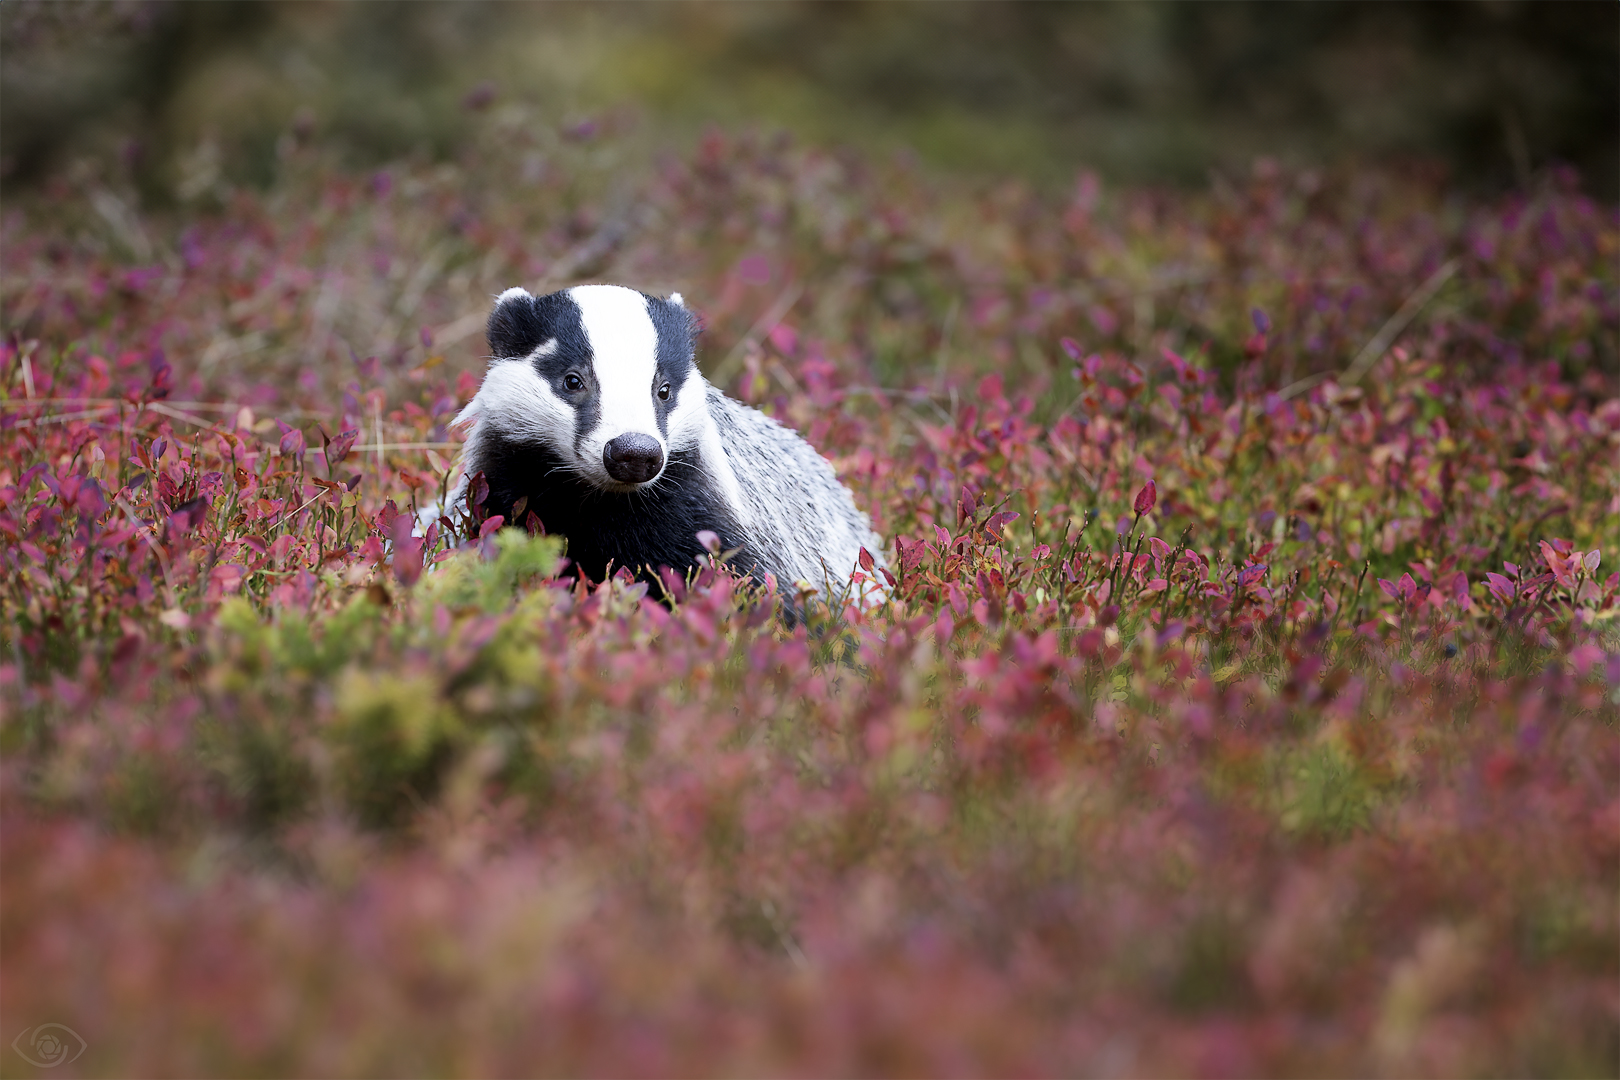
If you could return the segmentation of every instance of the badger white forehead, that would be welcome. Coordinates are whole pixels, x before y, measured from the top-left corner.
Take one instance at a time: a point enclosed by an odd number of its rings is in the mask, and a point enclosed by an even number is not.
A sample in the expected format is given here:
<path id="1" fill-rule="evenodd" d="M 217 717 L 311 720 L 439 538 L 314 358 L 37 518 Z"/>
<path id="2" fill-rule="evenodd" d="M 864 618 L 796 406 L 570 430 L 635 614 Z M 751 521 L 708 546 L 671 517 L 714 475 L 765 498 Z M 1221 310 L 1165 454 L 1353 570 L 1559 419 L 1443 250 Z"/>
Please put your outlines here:
<path id="1" fill-rule="evenodd" d="M 648 310 L 645 295 L 629 288 L 611 285 L 590 285 L 570 288 L 567 294 L 579 308 L 581 325 L 590 344 L 598 377 L 605 391 L 610 383 L 634 384 L 645 394 L 657 369 L 658 333 Z"/>

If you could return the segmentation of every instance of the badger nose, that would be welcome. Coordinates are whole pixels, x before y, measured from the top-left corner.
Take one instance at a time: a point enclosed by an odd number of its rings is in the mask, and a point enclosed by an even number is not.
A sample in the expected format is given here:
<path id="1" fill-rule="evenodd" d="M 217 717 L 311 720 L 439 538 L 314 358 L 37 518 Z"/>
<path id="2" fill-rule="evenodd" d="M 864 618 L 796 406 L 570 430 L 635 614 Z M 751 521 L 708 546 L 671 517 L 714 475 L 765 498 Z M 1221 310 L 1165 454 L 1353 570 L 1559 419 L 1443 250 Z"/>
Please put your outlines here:
<path id="1" fill-rule="evenodd" d="M 648 435 L 637 433 L 628 433 L 617 437 L 606 443 L 603 450 L 603 462 L 609 476 L 622 483 L 640 483 L 650 480 L 659 473 L 663 463 L 663 453 L 658 441 Z"/>

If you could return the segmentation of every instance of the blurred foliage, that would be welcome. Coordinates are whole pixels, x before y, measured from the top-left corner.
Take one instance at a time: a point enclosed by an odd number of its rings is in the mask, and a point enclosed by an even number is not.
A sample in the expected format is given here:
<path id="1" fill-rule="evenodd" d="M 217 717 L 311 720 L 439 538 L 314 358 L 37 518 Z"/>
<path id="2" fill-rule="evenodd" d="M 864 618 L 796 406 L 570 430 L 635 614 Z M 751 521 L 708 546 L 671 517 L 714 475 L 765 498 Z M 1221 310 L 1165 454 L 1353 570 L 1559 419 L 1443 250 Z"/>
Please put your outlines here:
<path id="1" fill-rule="evenodd" d="M 1527 190 L 1470 198 L 1421 169 L 1288 170 L 1268 161 L 1196 193 L 1106 185 L 1088 171 L 1064 189 L 933 176 L 904 161 L 721 131 L 627 178 L 635 131 L 573 132 L 514 104 L 468 115 L 458 157 L 353 169 L 333 145 L 288 145 L 267 191 L 217 175 L 178 206 L 142 207 L 129 178 L 72 168 L 5 204 L 0 298 L 0 1027 L 67 1023 L 90 1045 L 74 1068 L 93 1075 L 889 1075 L 1602 1075 L 1617 1053 L 1620 659 L 1620 398 L 1616 398 L 1620 216 L 1552 167 Z M 596 586 L 568 575 L 557 540 L 448 515 L 410 535 L 453 476 L 454 417 L 476 388 L 489 294 L 518 279 L 542 289 L 592 275 L 684 292 L 706 323 L 699 358 L 717 384 L 799 430 L 828 457 L 886 539 L 887 598 L 782 626 L 761 589 L 709 564 L 657 602 L 627 574 Z"/>
<path id="2" fill-rule="evenodd" d="M 1306 7 L 17 5 L 2 6 L 7 168 L 0 277 L 0 1029 L 68 1023 L 90 1044 L 73 1069 L 97 1075 L 667 1074 L 1606 1075 L 1619 1054 L 1620 856 L 1620 397 L 1620 215 L 1553 158 L 1592 68 L 1561 33 L 1614 7 Z M 593 279 L 683 292 L 705 321 L 699 361 L 716 384 L 806 434 L 887 537 L 888 598 L 782 626 L 762 590 L 711 564 L 656 602 L 627 575 L 596 586 L 569 576 L 557 541 L 447 516 L 410 535 L 454 477 L 455 415 L 477 387 L 490 294 Z M 1322 155 L 1444 154 L 1453 165 L 1316 166 L 1307 140 L 1295 166 L 1242 155 L 1306 124 L 1286 72 L 1392 95 L 1464 63 L 1348 143 L 1332 92 L 1319 99 Z M 1120 72 L 1099 106 L 1040 97 L 1060 54 Z M 1477 143 L 1444 141 L 1452 85 L 1479 87 Z M 1076 162 L 1158 180 L 1216 172 L 1197 191 L 1108 181 Z M 1309 45 L 1264 56 L 1260 25 Z M 1558 64 L 1493 67 L 1492 47 Z"/>
<path id="3" fill-rule="evenodd" d="M 1620 185 L 1620 12 L 1613 4 L 1489 0 L 1465 3 L 1144 3 L 1088 4 L 710 3 L 585 5 L 474 3 L 185 3 L 150 0 L 79 4 L 10 0 L 0 9 L 0 174 L 14 184 L 86 155 L 125 159 L 151 198 L 197 191 L 215 177 L 264 185 L 274 176 L 278 144 L 315 138 L 335 140 L 360 165 L 412 154 L 452 157 L 464 143 L 464 111 L 516 102 L 538 107 L 556 123 L 635 126 L 643 153 L 686 144 L 710 122 L 788 129 L 817 142 L 844 142 L 872 151 L 908 147 L 926 161 L 955 170 L 1020 174 L 1039 182 L 1065 181 L 1083 164 L 1115 180 L 1189 182 L 1269 153 L 1292 165 L 1333 166 L 1351 159 L 1419 158 L 1440 163 L 1465 187 L 1526 186 L 1533 171 L 1553 161 L 1576 165 L 1596 194 L 1613 199 Z"/>

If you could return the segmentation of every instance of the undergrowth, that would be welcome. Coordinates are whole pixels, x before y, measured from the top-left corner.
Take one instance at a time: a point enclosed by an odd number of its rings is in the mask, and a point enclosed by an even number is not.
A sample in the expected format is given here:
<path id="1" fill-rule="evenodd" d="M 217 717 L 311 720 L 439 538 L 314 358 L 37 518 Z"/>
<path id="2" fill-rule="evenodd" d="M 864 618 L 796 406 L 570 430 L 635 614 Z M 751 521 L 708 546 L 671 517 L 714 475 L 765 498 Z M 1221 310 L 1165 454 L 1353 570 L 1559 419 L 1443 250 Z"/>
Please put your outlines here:
<path id="1" fill-rule="evenodd" d="M 348 176 L 313 157 L 290 159 L 272 190 L 169 216 L 110 213 L 105 187 L 6 208 L 0 466 L 1 1007 L 8 1030 L 60 1022 L 84 1038 L 83 1073 L 1604 1073 L 1615 1062 L 1620 653 L 1617 633 L 1616 215 L 1554 175 L 1534 194 L 1474 205 L 1400 174 L 1290 175 L 1268 168 L 1202 196 L 1102 191 L 1091 176 L 1057 204 L 1017 187 L 964 191 L 854 158 L 718 136 L 644 181 L 629 209 L 594 202 L 589 147 L 520 194 L 502 168 L 523 138 L 496 130 L 463 166 Z M 572 573 L 560 540 L 473 516 L 416 524 L 453 484 L 454 415 L 476 386 L 482 294 L 586 276 L 684 292 L 708 323 L 701 364 L 720 385 L 795 426 L 831 457 L 892 548 L 829 607 L 803 595 L 804 619 L 718 559 L 658 594 L 623 574 L 595 587 Z"/>

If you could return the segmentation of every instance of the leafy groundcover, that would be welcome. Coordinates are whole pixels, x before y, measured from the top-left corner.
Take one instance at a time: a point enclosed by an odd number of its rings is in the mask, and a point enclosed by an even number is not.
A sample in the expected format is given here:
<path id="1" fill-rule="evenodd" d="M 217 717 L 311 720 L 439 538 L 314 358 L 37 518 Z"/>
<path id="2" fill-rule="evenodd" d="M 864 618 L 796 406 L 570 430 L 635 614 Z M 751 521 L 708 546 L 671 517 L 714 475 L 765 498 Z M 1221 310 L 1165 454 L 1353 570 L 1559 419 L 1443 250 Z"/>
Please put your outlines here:
<path id="1" fill-rule="evenodd" d="M 631 167 L 608 129 L 555 134 L 498 116 L 463 160 L 354 175 L 303 146 L 285 146 L 269 189 L 190 191 L 193 203 L 143 213 L 115 176 L 77 172 L 5 208 L 3 410 L 0 416 L 0 994 L 6 1075 L 1167 1075 L 1610 1074 L 1620 1053 L 1620 573 L 1618 215 L 1554 172 L 1524 194 L 1468 201 L 1418 173 L 1293 174 L 1267 165 L 1198 193 L 1108 190 L 1086 175 L 1065 195 L 930 179 L 906 165 L 716 134 L 687 157 Z M 884 600 L 835 605 L 786 630 L 770 597 L 717 562 L 659 598 L 625 577 L 594 588 L 570 572 L 557 540 L 473 517 L 408 526 L 452 481 L 455 413 L 475 387 L 489 296 L 589 279 L 682 291 L 707 322 L 700 362 L 718 384 L 797 427 L 833 460 L 891 548 L 851 584 Z"/>

